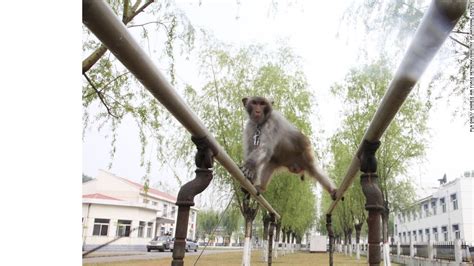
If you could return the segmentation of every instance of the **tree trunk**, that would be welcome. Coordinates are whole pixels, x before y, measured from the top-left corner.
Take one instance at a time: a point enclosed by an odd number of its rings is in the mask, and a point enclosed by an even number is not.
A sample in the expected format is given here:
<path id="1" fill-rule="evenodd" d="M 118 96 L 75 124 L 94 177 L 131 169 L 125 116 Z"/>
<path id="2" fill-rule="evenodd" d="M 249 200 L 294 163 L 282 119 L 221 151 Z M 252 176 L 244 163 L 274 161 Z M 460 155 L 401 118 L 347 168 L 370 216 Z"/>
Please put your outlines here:
<path id="1" fill-rule="evenodd" d="M 390 249 L 388 241 L 388 227 L 389 215 L 390 211 L 388 207 L 388 201 L 384 201 L 384 209 L 382 212 L 382 228 L 383 248 L 383 252 L 384 264 L 385 266 L 389 266 L 391 265 L 390 260 L 390 256 L 389 251 Z"/>
<path id="2" fill-rule="evenodd" d="M 352 234 L 353 230 L 354 229 L 350 228 L 348 230 L 348 243 L 349 251 L 349 255 L 352 256 Z"/>
<path id="3" fill-rule="evenodd" d="M 344 254 L 347 255 L 348 241 L 348 230 L 346 229 L 343 230 L 344 236 Z"/>
<path id="4" fill-rule="evenodd" d="M 360 260 L 360 236 L 363 223 L 361 222 L 362 223 L 357 223 L 354 225 L 356 232 L 356 259 L 359 260 Z"/>
<path id="5" fill-rule="evenodd" d="M 245 238 L 243 252 L 242 265 L 245 266 L 250 266 L 251 246 L 251 242 L 252 224 L 252 220 L 250 220 L 246 218 L 245 223 Z"/>
<path id="6" fill-rule="evenodd" d="M 294 253 L 295 248 L 296 244 L 296 238 L 294 233 L 291 233 L 291 253 Z"/>
<path id="7" fill-rule="evenodd" d="M 250 266 L 251 250 L 252 224 L 258 211 L 258 205 L 256 204 L 252 204 L 252 200 L 248 198 L 244 198 L 242 202 L 242 206 L 243 214 L 245 221 L 245 239 L 243 251 L 242 264 L 244 266 Z"/>
<path id="8" fill-rule="evenodd" d="M 388 226 L 389 210 L 387 206 L 385 206 L 384 210 L 382 213 L 382 231 L 383 243 L 388 243 Z"/>
<path id="9" fill-rule="evenodd" d="M 286 239 L 287 239 L 287 243 L 286 250 L 287 248 L 287 253 L 290 253 L 291 249 L 291 230 L 289 230 L 288 229 Z"/>
<path id="10" fill-rule="evenodd" d="M 281 229 L 282 237 L 282 241 L 281 239 L 282 245 L 282 254 L 284 257 L 286 250 L 286 229 L 284 228 Z"/>
<path id="11" fill-rule="evenodd" d="M 276 225 L 274 247 L 273 251 L 274 257 L 274 258 L 278 258 L 278 252 L 280 240 L 281 226 L 281 222 L 278 222 Z"/>
<path id="12" fill-rule="evenodd" d="M 268 234 L 269 226 L 271 219 L 269 215 L 268 214 L 264 214 L 262 218 L 263 224 L 263 231 L 262 250 L 262 260 L 266 262 L 268 261 Z"/>

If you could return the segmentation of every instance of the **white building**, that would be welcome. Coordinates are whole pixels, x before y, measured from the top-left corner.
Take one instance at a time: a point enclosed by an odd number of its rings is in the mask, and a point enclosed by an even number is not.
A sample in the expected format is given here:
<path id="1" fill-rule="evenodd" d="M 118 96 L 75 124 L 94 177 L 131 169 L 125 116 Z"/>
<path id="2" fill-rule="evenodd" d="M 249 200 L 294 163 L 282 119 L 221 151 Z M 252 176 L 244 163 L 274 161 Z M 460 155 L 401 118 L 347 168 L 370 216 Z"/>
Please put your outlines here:
<path id="1" fill-rule="evenodd" d="M 109 243 L 100 250 L 146 250 L 145 245 L 156 235 L 174 234 L 178 208 L 175 204 L 176 197 L 158 190 L 151 188 L 145 193 L 142 185 L 102 170 L 100 170 L 98 176 L 93 180 L 83 183 L 82 217 L 83 229 L 83 246 L 85 250 Z M 197 208 L 191 207 L 187 238 L 195 239 L 196 229 Z"/>
<path id="2" fill-rule="evenodd" d="M 395 214 L 395 241 L 407 244 L 411 241 L 421 243 L 431 241 L 435 242 L 444 241 L 452 241 L 456 239 L 460 239 L 469 243 L 474 243 L 474 214 L 473 210 L 474 200 L 473 194 L 474 170 L 471 172 L 467 172 L 461 177 L 447 183 L 445 179 L 437 190 L 431 195 L 417 201 L 414 206 L 404 211 Z"/>

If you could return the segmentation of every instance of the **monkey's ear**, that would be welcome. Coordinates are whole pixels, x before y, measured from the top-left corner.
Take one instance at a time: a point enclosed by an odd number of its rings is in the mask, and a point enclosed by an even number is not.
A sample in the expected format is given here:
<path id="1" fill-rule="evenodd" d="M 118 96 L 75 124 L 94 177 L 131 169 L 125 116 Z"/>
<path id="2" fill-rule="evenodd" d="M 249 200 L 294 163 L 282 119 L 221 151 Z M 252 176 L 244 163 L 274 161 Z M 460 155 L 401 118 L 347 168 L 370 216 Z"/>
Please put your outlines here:
<path id="1" fill-rule="evenodd" d="M 243 99 L 242 97 L 242 102 L 245 108 L 246 104 L 247 106 L 248 97 L 244 97 Z"/>

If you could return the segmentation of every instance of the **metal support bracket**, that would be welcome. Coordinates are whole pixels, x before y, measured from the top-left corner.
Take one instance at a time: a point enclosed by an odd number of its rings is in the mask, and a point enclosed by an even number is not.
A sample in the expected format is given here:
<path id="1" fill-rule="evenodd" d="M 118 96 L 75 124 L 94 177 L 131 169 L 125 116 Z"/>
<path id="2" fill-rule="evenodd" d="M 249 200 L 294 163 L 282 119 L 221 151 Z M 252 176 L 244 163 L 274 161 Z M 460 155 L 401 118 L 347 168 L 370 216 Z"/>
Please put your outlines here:
<path id="1" fill-rule="evenodd" d="M 176 205 L 178 206 L 178 214 L 176 226 L 175 240 L 174 244 L 172 266 L 183 266 L 184 262 L 183 260 L 185 253 L 186 240 L 189 218 L 190 207 L 194 205 L 194 197 L 206 189 L 210 183 L 213 177 L 213 173 L 212 169 L 214 158 L 217 154 L 217 151 L 212 149 L 207 137 L 199 138 L 193 136 L 191 139 L 195 143 L 197 150 L 195 157 L 196 171 L 196 178 L 182 186 L 178 194 Z"/>
<path id="2" fill-rule="evenodd" d="M 368 246 L 369 265 L 379 265 L 381 261 L 381 252 L 380 248 L 381 232 L 381 214 L 384 209 L 382 193 L 378 185 L 377 164 L 375 154 L 380 145 L 380 141 L 370 142 L 364 139 L 362 152 L 360 158 L 360 169 L 363 173 L 361 176 L 361 184 L 363 192 L 366 198 L 366 202 L 365 207 L 368 212 L 368 238 L 369 248 Z"/>

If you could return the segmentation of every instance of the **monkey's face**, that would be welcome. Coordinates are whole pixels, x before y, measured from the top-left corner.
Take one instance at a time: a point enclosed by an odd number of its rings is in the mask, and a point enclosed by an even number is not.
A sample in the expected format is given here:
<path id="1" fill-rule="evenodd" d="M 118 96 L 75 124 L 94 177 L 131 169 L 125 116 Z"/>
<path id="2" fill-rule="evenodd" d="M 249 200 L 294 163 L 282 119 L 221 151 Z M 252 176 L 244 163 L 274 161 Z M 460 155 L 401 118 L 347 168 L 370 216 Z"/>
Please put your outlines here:
<path id="1" fill-rule="evenodd" d="M 248 98 L 243 98 L 242 101 L 249 115 L 249 118 L 254 122 L 258 124 L 262 123 L 267 119 L 270 114 L 272 110 L 272 105 L 270 101 L 263 97 L 252 97 Z"/>

